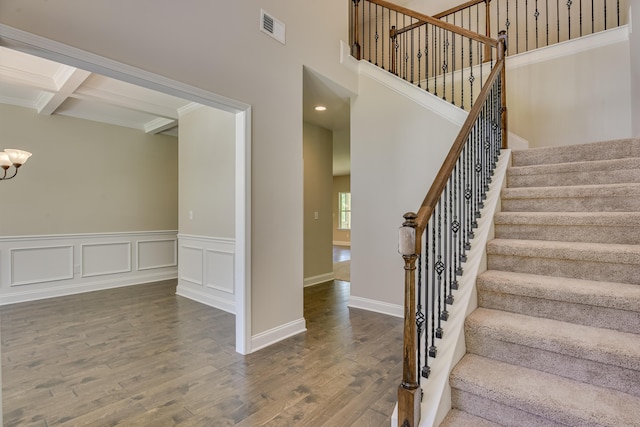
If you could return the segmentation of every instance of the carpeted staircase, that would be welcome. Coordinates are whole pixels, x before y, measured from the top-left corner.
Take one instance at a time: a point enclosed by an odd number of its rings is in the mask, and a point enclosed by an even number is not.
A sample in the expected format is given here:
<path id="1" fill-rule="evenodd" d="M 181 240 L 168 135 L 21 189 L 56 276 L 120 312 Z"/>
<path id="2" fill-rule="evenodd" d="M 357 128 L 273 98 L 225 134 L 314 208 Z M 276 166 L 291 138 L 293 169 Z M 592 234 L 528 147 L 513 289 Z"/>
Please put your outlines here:
<path id="1" fill-rule="evenodd" d="M 640 426 L 640 138 L 573 146 L 515 151 L 507 177 L 508 187 L 502 193 L 502 212 L 494 217 L 496 238 L 487 244 L 488 268 L 477 280 L 479 308 L 468 316 L 465 326 L 467 353 L 450 374 L 453 408 L 440 426 Z"/>

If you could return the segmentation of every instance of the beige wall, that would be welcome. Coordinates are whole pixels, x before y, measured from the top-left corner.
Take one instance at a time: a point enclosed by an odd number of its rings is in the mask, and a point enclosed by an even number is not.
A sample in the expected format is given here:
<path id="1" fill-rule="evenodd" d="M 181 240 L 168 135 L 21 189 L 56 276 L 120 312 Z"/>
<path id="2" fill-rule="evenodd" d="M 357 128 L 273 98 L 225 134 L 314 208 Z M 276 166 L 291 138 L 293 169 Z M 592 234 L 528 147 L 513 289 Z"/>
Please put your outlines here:
<path id="1" fill-rule="evenodd" d="M 303 129 L 304 181 L 304 277 L 307 279 L 332 273 L 333 269 L 332 258 L 332 194 L 333 181 L 332 172 L 333 156 L 332 131 L 308 123 L 304 123 Z"/>
<path id="2" fill-rule="evenodd" d="M 509 130 L 528 140 L 530 147 L 576 144 L 631 137 L 631 88 L 629 42 L 624 41 L 557 58 L 545 60 L 514 68 L 507 63 Z M 546 49 L 556 49 L 560 48 L 556 46 Z"/>
<path id="3" fill-rule="evenodd" d="M 163 230 L 177 230 L 177 138 L 169 136 L 146 134 L 142 131 L 57 115 L 43 116 L 30 109 L 0 105 L 0 128 L 2 132 L 1 148 L 20 148 L 34 153 L 15 179 L 0 183 L 3 207 L 0 235 L 9 236 Z"/>
<path id="4" fill-rule="evenodd" d="M 204 106 L 180 116 L 179 139 L 179 230 L 181 234 L 212 237 L 234 238 L 235 206 L 235 115 L 227 112 Z"/>
<path id="5" fill-rule="evenodd" d="M 398 229 L 403 221 L 403 214 L 410 211 L 417 211 L 459 130 L 460 126 L 450 122 L 433 112 L 371 78 L 361 75 L 358 97 L 351 104 L 351 189 L 352 195 L 351 270 L 351 296 L 366 301 L 372 300 L 401 307 L 403 303 L 403 262 L 397 251 L 398 243 Z M 453 108 L 446 101 L 436 100 L 437 108 L 444 110 Z"/>
<path id="6" fill-rule="evenodd" d="M 333 198 L 332 202 L 333 206 L 333 241 L 341 243 L 350 243 L 351 230 L 346 230 L 338 229 L 339 219 L 339 203 L 338 192 L 350 192 L 350 175 L 344 175 L 342 176 L 333 176 Z"/>
<path id="7" fill-rule="evenodd" d="M 168 77 L 251 105 L 252 129 L 252 244 L 251 249 L 252 305 L 252 336 L 303 318 L 303 172 L 302 149 L 302 86 L 303 64 L 350 90 L 356 91 L 356 76 L 339 63 L 340 40 L 348 40 L 348 0 L 300 1 L 252 0 L 220 2 L 187 1 L 158 3 L 154 0 L 96 2 L 19 0 L 3 0 L 0 4 L 0 22 L 105 57 Z M 261 33 L 258 25 L 261 7 L 286 25 L 286 46 Z"/>

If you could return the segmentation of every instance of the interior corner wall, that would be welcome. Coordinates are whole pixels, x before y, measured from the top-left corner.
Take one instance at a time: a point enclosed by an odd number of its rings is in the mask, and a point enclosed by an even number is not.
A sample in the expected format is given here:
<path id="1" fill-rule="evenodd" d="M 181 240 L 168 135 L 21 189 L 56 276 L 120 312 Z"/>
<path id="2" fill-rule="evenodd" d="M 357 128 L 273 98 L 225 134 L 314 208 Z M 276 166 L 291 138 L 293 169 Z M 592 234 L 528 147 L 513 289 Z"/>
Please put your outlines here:
<path id="1" fill-rule="evenodd" d="M 350 193 L 350 175 L 333 176 L 333 195 L 332 199 L 333 211 L 333 240 L 334 244 L 343 245 L 350 245 L 351 237 L 351 230 L 338 229 L 339 223 L 339 192 L 345 192 Z"/>
<path id="2" fill-rule="evenodd" d="M 177 138 L 165 135 L 148 135 L 142 131 L 59 115 L 44 116 L 31 109 L 0 104 L 0 127 L 2 131 L 2 148 L 19 148 L 32 152 L 33 156 L 20 170 L 16 178 L 2 183 L 2 196 L 5 203 L 0 224 L 0 236 L 157 231 L 155 230 L 177 230 Z"/>
<path id="3" fill-rule="evenodd" d="M 235 115 L 215 108 L 202 106 L 179 117 L 179 233 L 207 237 L 234 238 L 235 204 Z"/>
<path id="4" fill-rule="evenodd" d="M 333 138 L 332 131 L 305 122 L 303 126 L 304 187 L 304 284 L 308 286 L 333 279 L 332 246 L 332 210 L 333 178 L 332 174 L 333 156 Z"/>
<path id="5" fill-rule="evenodd" d="M 629 42 L 624 41 L 594 48 L 584 51 L 516 67 L 510 66 L 510 58 L 507 59 L 507 85 L 508 125 L 510 131 L 529 141 L 529 147 L 570 145 L 630 137 L 632 133 L 631 106 L 631 84 Z M 546 53 L 563 47 L 557 45 L 545 48 Z"/>
<path id="6" fill-rule="evenodd" d="M 406 212 L 417 210 L 444 160 L 460 128 L 460 124 L 455 124 L 361 73 L 358 97 L 351 103 L 351 182 L 352 204 L 351 255 L 351 294 L 350 305 L 397 315 L 402 312 L 404 290 L 402 257 L 398 254 L 398 229 L 401 225 Z"/>
<path id="7" fill-rule="evenodd" d="M 236 141 L 235 114 L 206 106 L 201 106 L 179 115 L 179 232 L 178 237 L 179 253 L 177 294 L 231 313 L 236 313 L 235 301 L 236 285 L 234 270 L 236 253 L 235 228 L 235 147 Z"/>
<path id="8" fill-rule="evenodd" d="M 629 19 L 630 20 L 629 29 L 630 46 L 629 50 L 631 70 L 631 95 L 632 127 L 632 137 L 640 137 L 640 4 L 636 2 L 628 8 L 630 8 Z"/>

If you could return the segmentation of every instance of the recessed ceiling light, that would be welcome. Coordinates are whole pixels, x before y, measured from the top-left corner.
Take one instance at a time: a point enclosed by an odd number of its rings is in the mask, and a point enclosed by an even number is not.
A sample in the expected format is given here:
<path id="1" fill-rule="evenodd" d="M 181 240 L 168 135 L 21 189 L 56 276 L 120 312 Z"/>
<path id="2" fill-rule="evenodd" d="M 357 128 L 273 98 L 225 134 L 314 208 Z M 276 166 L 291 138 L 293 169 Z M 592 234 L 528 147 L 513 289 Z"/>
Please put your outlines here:
<path id="1" fill-rule="evenodd" d="M 325 111 L 327 108 L 325 106 L 319 105 L 320 106 L 316 106 L 315 109 L 317 111 Z"/>

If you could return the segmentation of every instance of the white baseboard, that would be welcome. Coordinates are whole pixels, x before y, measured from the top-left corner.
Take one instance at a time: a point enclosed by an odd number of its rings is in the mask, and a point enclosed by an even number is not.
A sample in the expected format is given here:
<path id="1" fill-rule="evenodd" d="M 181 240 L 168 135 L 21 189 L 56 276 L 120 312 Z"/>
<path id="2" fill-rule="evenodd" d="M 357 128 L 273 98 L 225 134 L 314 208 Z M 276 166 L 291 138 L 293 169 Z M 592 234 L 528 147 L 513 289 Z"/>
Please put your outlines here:
<path id="1" fill-rule="evenodd" d="M 351 247 L 351 242 L 349 241 L 334 241 L 331 243 L 335 246 L 340 246 Z"/>
<path id="2" fill-rule="evenodd" d="M 315 285 L 329 281 L 334 280 L 335 277 L 333 272 L 329 272 L 331 273 L 327 273 L 319 275 L 306 278 L 304 280 L 303 286 L 306 287 Z"/>
<path id="3" fill-rule="evenodd" d="M 396 317 L 403 318 L 404 316 L 404 310 L 403 306 L 360 297 L 351 296 L 349 300 L 348 307 L 362 309 Z"/>
<path id="4" fill-rule="evenodd" d="M 211 307 L 219 309 L 232 314 L 235 314 L 235 306 L 233 302 L 220 298 L 205 292 L 200 291 L 189 286 L 186 286 L 179 281 L 176 291 L 177 295 L 193 300 Z"/>
<path id="5" fill-rule="evenodd" d="M 304 318 L 302 318 L 279 326 L 252 336 L 251 341 L 251 352 L 254 352 L 278 342 L 290 337 L 306 331 L 306 322 Z"/>

